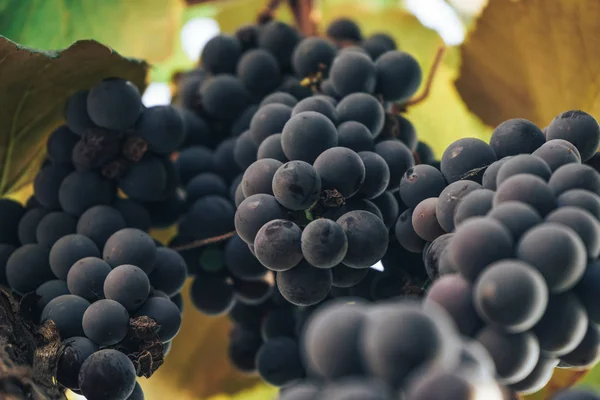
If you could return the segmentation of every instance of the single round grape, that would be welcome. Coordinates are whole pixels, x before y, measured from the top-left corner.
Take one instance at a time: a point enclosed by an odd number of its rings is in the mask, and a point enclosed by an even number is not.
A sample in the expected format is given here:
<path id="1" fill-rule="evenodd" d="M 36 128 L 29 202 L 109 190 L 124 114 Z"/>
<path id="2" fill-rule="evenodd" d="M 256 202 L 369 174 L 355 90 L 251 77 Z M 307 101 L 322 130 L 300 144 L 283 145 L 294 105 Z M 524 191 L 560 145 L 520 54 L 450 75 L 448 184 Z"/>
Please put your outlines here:
<path id="1" fill-rule="evenodd" d="M 474 286 L 474 303 L 480 317 L 488 323 L 502 328 L 511 333 L 520 333 L 529 330 L 542 318 L 548 302 L 548 288 L 543 277 L 534 267 L 517 260 L 506 260 L 496 262 L 488 266 L 477 279 Z"/>
<path id="2" fill-rule="evenodd" d="M 107 205 L 111 203 L 114 197 L 115 193 L 114 185 L 95 172 L 91 171 L 75 171 L 68 175 L 61 183 L 58 195 L 61 207 L 66 212 L 75 216 L 79 216 L 90 207 L 97 205 Z"/>
<path id="3" fill-rule="evenodd" d="M 346 254 L 348 246 L 348 242 L 342 227 L 332 220 L 321 218 L 311 222 L 302 230 L 301 243 L 302 253 L 305 259 L 313 266 L 320 268 L 332 268 L 341 262 Z"/>
<path id="4" fill-rule="evenodd" d="M 390 184 L 390 170 L 386 161 L 383 157 L 376 153 L 371 151 L 362 151 L 358 153 L 365 167 L 365 178 L 358 192 L 358 195 L 367 199 L 373 199 L 378 197 L 383 194 Z"/>
<path id="5" fill-rule="evenodd" d="M 212 77 L 205 81 L 201 86 L 199 91 L 203 108 L 209 116 L 219 120 L 229 120 L 234 119 L 240 115 L 251 103 L 251 98 L 250 94 L 243 84 L 240 79 L 235 76 L 226 74 L 221 74 Z"/>
<path id="6" fill-rule="evenodd" d="M 560 356 L 560 360 L 565 363 L 574 368 L 587 368 L 595 365 L 600 359 L 600 329 L 595 324 L 590 322 L 585 335 L 577 347 L 569 353 Z"/>
<path id="7" fill-rule="evenodd" d="M 546 217 L 546 221 L 562 224 L 574 230 L 579 235 L 587 250 L 588 259 L 595 260 L 600 256 L 600 222 L 590 213 L 580 208 L 569 206 L 561 207 L 551 213 Z"/>
<path id="8" fill-rule="evenodd" d="M 88 301 L 81 297 L 70 294 L 59 296 L 50 301 L 44 308 L 41 315 L 40 324 L 50 320 L 53 321 L 60 334 L 61 338 L 65 339 L 76 336 L 84 336 L 84 332 L 82 326 L 82 321 L 84 313 L 90 305 Z"/>
<path id="9" fill-rule="evenodd" d="M 275 57 L 267 51 L 262 49 L 253 49 L 243 53 L 237 64 L 236 75 L 243 83 L 248 90 L 253 94 L 262 95 L 269 93 L 277 87 L 281 78 L 281 74 L 280 67 Z"/>
<path id="10" fill-rule="evenodd" d="M 48 156 L 54 165 L 67 164 L 67 165 L 71 163 L 71 158 L 73 149 L 80 138 L 77 134 L 73 132 L 65 125 L 61 125 L 49 135 L 46 145 Z"/>
<path id="11" fill-rule="evenodd" d="M 569 141 L 577 148 L 581 155 L 581 160 L 584 162 L 592 158 L 596 152 L 600 144 L 600 127 L 594 117 L 582 111 L 576 110 L 564 112 L 555 117 L 548 127 L 546 134 L 546 140 L 561 139 Z"/>
<path id="12" fill-rule="evenodd" d="M 342 123 L 337 127 L 338 133 L 338 145 L 342 147 L 346 147 L 356 152 L 371 151 L 373 147 L 373 136 L 367 127 L 362 123 L 355 121 L 347 121 Z"/>
<path id="13" fill-rule="evenodd" d="M 118 231 L 111 235 L 104 246 L 103 255 L 104 260 L 113 268 L 125 264 L 131 264 L 141 269 L 146 273 L 151 273 L 154 267 L 156 259 L 156 246 L 152 238 L 146 233 L 138 229 L 132 228 L 126 228 Z"/>
<path id="14" fill-rule="evenodd" d="M 322 186 L 321 182 L 321 178 L 315 168 L 311 165 L 303 161 L 291 161 L 280 166 L 273 176 L 272 183 L 272 190 L 277 201 L 282 205 L 288 209 L 298 211 L 307 209 L 315 203 L 320 195 Z"/>
<path id="15" fill-rule="evenodd" d="M 53 211 L 44 216 L 36 228 L 36 238 L 38 243 L 47 247 L 50 248 L 63 237 L 68 236 L 76 232 L 77 219 L 73 216 L 65 212 L 59 211 Z"/>
<path id="16" fill-rule="evenodd" d="M 588 324 L 588 317 L 583 306 L 574 293 L 570 292 L 566 292 L 561 294 L 550 296 L 547 308 L 542 318 L 534 328 L 533 331 L 539 339 L 540 347 L 545 353 L 557 356 L 561 356 L 569 353 L 574 350 L 582 341 L 586 333 Z"/>
<path id="17" fill-rule="evenodd" d="M 493 219 L 485 217 L 473 217 L 463 223 L 455 232 L 448 250 L 453 263 L 461 274 L 468 280 L 474 280 L 489 264 L 512 256 L 514 244 L 513 239 L 509 231 L 500 223 Z"/>
<path id="18" fill-rule="evenodd" d="M 268 271 L 252 253 L 245 242 L 237 235 L 234 235 L 227 243 L 225 247 L 224 258 L 229 271 L 234 277 L 243 280 L 258 280 L 263 278 Z"/>
<path id="19" fill-rule="evenodd" d="M 274 181 L 274 176 L 276 172 L 283 165 L 280 161 L 272 159 L 262 159 L 256 161 L 249 166 L 244 173 L 241 184 L 244 195 L 247 197 L 257 194 L 273 194 L 272 182 Z"/>
<path id="20" fill-rule="evenodd" d="M 322 189 L 336 190 L 346 199 L 351 197 L 357 193 L 361 187 L 365 179 L 365 166 L 360 156 L 353 151 L 344 147 L 334 147 L 326 150 L 317 157 L 313 164 L 316 171 L 321 180 Z"/>
<path id="21" fill-rule="evenodd" d="M 257 258 L 266 268 L 275 271 L 284 271 L 294 267 L 302 260 L 303 256 L 301 246 L 301 239 L 302 231 L 297 225 L 290 221 L 280 219 L 276 219 L 267 223 L 258 231 L 254 243 L 254 251 Z"/>
<path id="22" fill-rule="evenodd" d="M 89 91 L 87 90 L 79 90 L 69 97 L 65 105 L 64 114 L 67 124 L 71 131 L 80 136 L 84 135 L 90 130 L 97 127 L 90 118 L 87 111 L 87 99 Z"/>
<path id="23" fill-rule="evenodd" d="M 487 167 L 497 160 L 496 155 L 492 147 L 480 139 L 474 138 L 461 138 L 449 145 L 442 155 L 441 164 L 441 172 L 449 183 L 452 183 L 461 180 L 472 180 L 481 183 L 482 177 L 484 172 Z"/>
<path id="24" fill-rule="evenodd" d="M 95 302 L 88 307 L 83 315 L 82 325 L 85 336 L 100 346 L 111 346 L 116 344 L 123 340 L 127 334 L 129 327 L 129 315 L 126 309 L 120 304 L 112 300 L 102 299 Z"/>
<path id="25" fill-rule="evenodd" d="M 159 338 L 163 343 L 171 340 L 178 334 L 181 324 L 181 314 L 178 308 L 170 299 L 158 297 L 151 297 L 136 312 L 135 316 L 146 316 L 154 320 L 159 327 L 157 334 Z"/>
<path id="26" fill-rule="evenodd" d="M 338 120 L 338 114 L 336 108 L 326 96 L 317 95 L 302 100 L 293 108 L 292 112 L 292 116 L 296 115 L 302 112 L 311 111 L 317 112 L 324 115 L 329 119 L 337 126 Z"/>
<path id="27" fill-rule="evenodd" d="M 259 108 L 253 116 L 251 120 L 249 128 L 251 137 L 257 147 L 266 139 L 272 135 L 279 133 L 281 133 L 285 125 L 290 119 L 292 112 L 292 107 L 283 104 L 275 103 L 273 104 L 268 104 Z"/>
<path id="28" fill-rule="evenodd" d="M 92 87 L 89 92 L 87 98 L 87 111 L 90 118 L 96 125 L 109 129 L 118 131 L 122 131 L 132 127 L 138 119 L 142 111 L 142 104 L 140 92 L 134 84 L 126 80 L 118 78 L 106 79 Z"/>
<path id="29" fill-rule="evenodd" d="M 186 200 L 190 205 L 202 197 L 212 195 L 217 195 L 225 197 L 228 193 L 228 189 L 225 180 L 215 173 L 200 173 L 190 181 L 186 187 Z"/>
<path id="30" fill-rule="evenodd" d="M 512 156 L 520 154 L 531 154 L 545 143 L 544 133 L 535 124 L 528 120 L 520 118 L 506 120 L 495 128 L 490 139 L 490 145 L 493 149 L 499 159 L 508 156 Z"/>
<path id="31" fill-rule="evenodd" d="M 376 144 L 374 148 L 374 152 L 381 156 L 388 165 L 390 174 L 389 184 L 388 185 L 387 190 L 396 190 L 399 186 L 402 177 L 410 168 L 414 167 L 415 161 L 412 153 L 408 147 L 398 140 L 385 140 Z"/>
<path id="32" fill-rule="evenodd" d="M 330 79 L 335 92 L 344 97 L 357 92 L 372 93 L 376 85 L 377 74 L 375 65 L 369 56 L 356 52 L 346 51 L 339 53 L 334 59 L 330 71 Z"/>
<path id="33" fill-rule="evenodd" d="M 505 163 L 513 157 L 511 156 L 506 156 L 506 157 L 499 159 L 487 167 L 482 177 L 482 184 L 483 188 L 495 191 L 497 188 L 496 181 L 497 183 L 497 176 L 500 169 L 503 165 Z"/>
<path id="34" fill-rule="evenodd" d="M 40 222 L 49 212 L 46 208 L 35 208 L 26 212 L 20 220 L 18 226 L 18 239 L 21 244 L 33 244 L 37 243 L 36 231 L 38 226 Z"/>
<path id="35" fill-rule="evenodd" d="M 522 236 L 516 247 L 515 253 L 518 258 L 532 265 L 539 270 L 544 277 L 552 293 L 560 293 L 570 289 L 579 281 L 585 271 L 587 260 L 585 245 L 575 231 L 564 225 L 553 222 L 546 222 L 530 229 Z"/>
<path id="36" fill-rule="evenodd" d="M 354 375 L 360 375 L 363 371 L 361 356 L 359 347 L 361 330 L 366 320 L 366 306 L 360 303 L 346 304 L 334 301 L 325 305 L 309 317 L 302 339 L 303 349 L 307 363 L 311 371 L 328 380 L 335 380 L 345 376 Z"/>
<path id="37" fill-rule="evenodd" d="M 495 206 L 487 215 L 489 217 L 498 221 L 508 229 L 515 240 L 519 240 L 523 234 L 531 228 L 542 222 L 542 219 L 538 212 L 531 206 L 529 204 L 516 201 L 507 201 Z"/>
<path id="38" fill-rule="evenodd" d="M 498 381 L 503 384 L 509 384 L 516 383 L 524 379 L 534 370 L 540 354 L 540 347 L 535 335 L 529 332 L 514 334 L 507 333 L 487 325 L 477 333 L 476 338 L 488 352 L 492 358 L 496 368 Z"/>
<path id="39" fill-rule="evenodd" d="M 401 179 L 399 193 L 402 200 L 409 208 L 414 208 L 422 201 L 428 198 L 434 197 L 438 197 L 446 186 L 446 182 L 440 171 L 429 165 L 421 164 L 407 170 Z"/>
<path id="40" fill-rule="evenodd" d="M 552 173 L 547 163 L 540 158 L 529 154 L 523 154 L 512 157 L 502 165 L 497 174 L 496 183 L 497 187 L 501 185 L 505 180 L 512 176 L 519 174 L 531 174 L 539 177 L 545 181 L 548 181 Z"/>
<path id="41" fill-rule="evenodd" d="M 69 270 L 66 279 L 70 293 L 80 296 L 91 302 L 104 298 L 104 283 L 106 278 L 111 271 L 111 267 L 99 257 L 86 257 L 75 262 Z"/>
<path id="42" fill-rule="evenodd" d="M 477 189 L 467 194 L 458 205 L 455 211 L 454 222 L 455 227 L 460 225 L 463 222 L 469 218 L 481 216 L 485 216 L 492 208 L 494 193 L 493 191 L 486 189 Z"/>
<path id="43" fill-rule="evenodd" d="M 307 111 L 292 116 L 282 129 L 282 148 L 287 158 L 291 160 L 299 160 L 309 163 L 313 163 L 318 156 L 324 151 L 338 145 L 338 135 L 334 124 L 326 117 L 322 114 L 312 111 Z"/>
<path id="44" fill-rule="evenodd" d="M 436 210 L 436 214 L 439 224 L 446 232 L 450 232 L 454 231 L 454 220 L 455 210 L 465 196 L 475 190 L 483 188 L 478 183 L 466 180 L 461 180 L 450 184 L 439 194 Z"/>
<path id="45" fill-rule="evenodd" d="M 546 142 L 533 153 L 533 155 L 543 159 L 549 166 L 552 171 L 554 171 L 564 165 L 571 163 L 580 164 L 581 160 L 579 153 L 576 148 L 566 141 L 557 139 L 553 139 Z"/>
<path id="46" fill-rule="evenodd" d="M 436 210 L 438 201 L 438 198 L 434 197 L 433 198 L 429 198 L 422 201 L 414 208 L 412 215 L 412 223 L 415 233 L 420 237 L 428 242 L 432 242 L 438 237 L 446 233 L 439 224 L 436 214 Z"/>
<path id="47" fill-rule="evenodd" d="M 116 209 L 112 207 L 104 205 L 98 205 L 90 208 L 81 215 L 77 223 L 77 233 L 85 236 L 89 238 L 94 242 L 98 249 L 103 249 L 106 242 L 112 234 L 126 227 L 125 221 L 120 212 Z"/>
<path id="48" fill-rule="evenodd" d="M 58 360 L 56 376 L 58 382 L 62 385 L 70 389 L 78 389 L 79 387 L 78 377 L 81 367 L 87 358 L 98 350 L 98 346 L 86 337 L 76 336 L 63 340 L 62 344 L 64 348 L 63 352 Z"/>
<path id="49" fill-rule="evenodd" d="M 327 37 L 337 41 L 351 41 L 358 42 L 362 41 L 362 34 L 360 28 L 357 23 L 350 19 L 346 18 L 338 18 L 330 23 L 327 28 L 326 33 Z"/>
<path id="50" fill-rule="evenodd" d="M 119 351 L 111 349 L 102 349 L 90 355 L 85 361 L 81 367 L 79 374 L 79 386 L 82 394 L 89 400 L 122 399 L 127 399 L 134 390 L 136 382 L 136 370 L 131 360 L 123 353 Z"/>
<path id="51" fill-rule="evenodd" d="M 342 99 L 336 107 L 339 122 L 354 121 L 360 122 L 368 128 L 374 138 L 377 138 L 383 130 L 385 122 L 385 110 L 379 101 L 374 97 L 366 93 L 352 93 Z"/>
<path id="52" fill-rule="evenodd" d="M 548 184 L 540 178 L 531 174 L 518 174 L 512 176 L 504 181 L 498 188 L 493 203 L 494 207 L 508 201 L 518 201 L 529 204 L 539 212 L 541 216 L 545 216 L 551 211 L 556 208 L 556 201 L 555 196 Z"/>
<path id="53" fill-rule="evenodd" d="M 473 284 L 462 277 L 458 274 L 449 274 L 440 277 L 429 287 L 426 295 L 425 302 L 434 302 L 447 311 L 448 315 L 452 318 L 461 334 L 467 336 L 471 336 L 482 326 L 482 322 L 479 317 L 473 304 Z"/>
<path id="54" fill-rule="evenodd" d="M 257 159 L 266 159 L 268 158 L 277 160 L 283 163 L 287 162 L 288 160 L 283 151 L 281 140 L 282 134 L 278 133 L 269 136 L 261 143 L 257 150 L 257 154 L 256 155 Z"/>
<path id="55" fill-rule="evenodd" d="M 114 300 L 122 304 L 128 312 L 134 312 L 144 304 L 150 292 L 150 282 L 145 272 L 136 266 L 124 264 L 114 268 L 107 276 L 103 286 L 105 297 L 108 299 Z"/>
<path id="56" fill-rule="evenodd" d="M 328 40 L 317 37 L 307 37 L 301 41 L 296 47 L 292 55 L 292 65 L 297 76 L 302 77 L 306 77 L 320 72 L 325 76 L 327 76 L 332 62 L 336 55 L 337 50 L 334 44 Z"/>
<path id="57" fill-rule="evenodd" d="M 292 54 L 296 46 L 300 39 L 298 32 L 292 27 L 282 22 L 273 20 L 263 25 L 259 32 L 258 43 L 259 47 L 265 49 L 275 56 L 283 69 L 290 69 Z"/>
<path id="58" fill-rule="evenodd" d="M 600 220 L 600 196 L 596 195 L 588 190 L 580 189 L 571 189 L 561 194 L 557 199 L 557 203 L 558 207 L 571 206 L 586 210 L 596 217 L 596 219 Z"/>
<path id="59" fill-rule="evenodd" d="M 260 349 L 256 357 L 256 361 L 257 369 L 261 377 L 267 382 L 276 386 L 283 386 L 293 381 L 304 377 L 305 372 L 300 357 L 298 345 L 292 338 L 280 337 L 267 341 Z"/>
<path id="60" fill-rule="evenodd" d="M 277 286 L 281 294 L 286 300 L 295 305 L 302 306 L 308 306 L 316 304 L 322 301 L 328 294 L 332 285 L 332 274 L 330 269 L 321 269 L 312 266 L 305 261 L 301 261 L 298 265 L 286 271 L 278 272 L 276 278 Z"/>
<path id="61" fill-rule="evenodd" d="M 454 233 L 448 233 L 438 237 L 434 241 L 427 245 L 425 245 L 422 256 L 423 261 L 427 275 L 432 280 L 434 280 L 441 276 L 452 273 L 457 272 L 449 256 L 448 248 Z"/>
<path id="62" fill-rule="evenodd" d="M 413 56 L 405 52 L 392 50 L 384 53 L 376 59 L 375 64 L 377 76 L 377 82 L 375 92 L 382 95 L 383 99 L 387 101 L 396 101 L 401 103 L 410 99 L 417 92 L 422 80 L 422 72 L 418 62 Z"/>
<path id="63" fill-rule="evenodd" d="M 239 205 L 236 211 L 234 220 L 236 232 L 246 243 L 253 244 L 255 239 L 256 235 L 263 225 L 272 220 L 284 218 L 285 214 L 279 202 L 273 196 L 265 194 L 256 194 L 244 199 Z"/>
<path id="64" fill-rule="evenodd" d="M 152 287 L 165 293 L 169 296 L 173 296 L 181 290 L 185 282 L 188 272 L 186 263 L 182 256 L 177 251 L 164 247 L 156 248 L 156 258 L 155 267 L 149 275 L 149 279 Z"/>
<path id="65" fill-rule="evenodd" d="M 340 217 L 337 222 L 343 229 L 346 235 L 348 242 L 348 250 L 342 262 L 347 266 L 355 268 L 367 268 L 378 262 L 384 255 L 388 246 L 388 231 L 381 219 L 367 211 L 358 210 L 348 212 Z"/>
<path id="66" fill-rule="evenodd" d="M 567 191 L 573 189 L 584 189 L 600 195 L 600 174 L 593 168 L 584 164 L 576 164 L 572 163 L 560 167 L 554 171 L 548 183 L 549 186 L 556 196 L 558 196 Z"/>
<path id="67" fill-rule="evenodd" d="M 37 244 L 26 244 L 13 251 L 7 259 L 5 272 L 6 274 L 6 280 L 11 289 L 21 294 L 25 294 L 34 291 L 42 284 L 55 278 L 54 277 L 49 262 L 49 251 L 47 247 Z"/>
<path id="68" fill-rule="evenodd" d="M 257 331 L 250 329 L 238 324 L 235 324 L 229 334 L 229 338 L 228 357 L 233 366 L 240 371 L 247 373 L 255 372 L 256 368 L 256 364 L 255 362 L 256 356 L 262 344 L 261 336 Z"/>
<path id="69" fill-rule="evenodd" d="M 227 313 L 234 305 L 235 300 L 233 287 L 223 279 L 217 276 L 201 275 L 195 278 L 192 284 L 190 294 L 193 306 L 202 313 L 208 315 L 219 315 Z"/>
<path id="70" fill-rule="evenodd" d="M 235 37 L 230 35 L 220 34 L 210 39 L 203 48 L 200 57 L 202 67 L 208 72 L 214 74 L 230 74 L 234 73 L 239 59 L 242 53 L 242 47 L 240 41 Z"/>
<path id="71" fill-rule="evenodd" d="M 59 190 L 61 185 L 65 178 L 73 172 L 73 168 L 68 165 L 53 165 L 51 164 L 41 169 L 34 178 L 33 186 L 35 197 L 41 205 L 50 210 L 57 210 L 61 209 L 61 204 L 59 200 Z"/>
<path id="72" fill-rule="evenodd" d="M 158 154 L 169 154 L 178 149 L 182 144 L 185 139 L 186 134 L 183 116 L 176 108 L 170 105 L 159 105 L 145 108 L 136 124 L 136 134 L 146 141 L 148 145 L 148 150 Z"/>

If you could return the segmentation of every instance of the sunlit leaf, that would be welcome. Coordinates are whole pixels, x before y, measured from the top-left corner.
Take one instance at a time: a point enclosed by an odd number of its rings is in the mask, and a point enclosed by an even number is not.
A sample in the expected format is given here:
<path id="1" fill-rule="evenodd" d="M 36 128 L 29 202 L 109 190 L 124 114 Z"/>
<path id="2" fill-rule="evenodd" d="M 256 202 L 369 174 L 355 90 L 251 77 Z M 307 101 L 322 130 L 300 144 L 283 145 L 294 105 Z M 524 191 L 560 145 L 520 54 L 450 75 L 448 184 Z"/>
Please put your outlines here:
<path id="1" fill-rule="evenodd" d="M 521 117 L 529 119 L 544 128 L 557 114 L 570 109 L 581 109 L 595 115 L 600 113 L 600 88 L 597 81 L 600 74 L 600 59 L 599 44 L 600 27 L 596 17 L 600 12 L 600 2 L 593 0 L 490 0 L 471 33 L 461 48 L 462 64 L 456 87 L 467 105 L 486 123 L 494 126 L 509 118 Z"/>
<path id="2" fill-rule="evenodd" d="M 45 142 L 48 135 L 63 119 L 62 113 L 67 97 L 77 90 L 90 87 L 105 77 L 117 76 L 130 80 L 143 91 L 148 64 L 138 60 L 124 58 L 109 48 L 95 41 L 89 40 L 78 41 L 67 49 L 56 51 L 40 51 L 24 47 L 0 36 L 0 92 L 3 93 L 0 109 L 0 196 L 16 191 L 31 182 L 41 164 L 45 150 Z"/>
<path id="3" fill-rule="evenodd" d="M 168 58 L 172 52 L 173 38 L 178 36 L 179 20 L 185 3 L 181 0 L 0 0 L 0 33 L 10 39 L 34 48 L 50 50 L 67 47 L 77 40 L 86 39 L 93 39 L 105 44 L 126 55 L 156 62 Z"/>

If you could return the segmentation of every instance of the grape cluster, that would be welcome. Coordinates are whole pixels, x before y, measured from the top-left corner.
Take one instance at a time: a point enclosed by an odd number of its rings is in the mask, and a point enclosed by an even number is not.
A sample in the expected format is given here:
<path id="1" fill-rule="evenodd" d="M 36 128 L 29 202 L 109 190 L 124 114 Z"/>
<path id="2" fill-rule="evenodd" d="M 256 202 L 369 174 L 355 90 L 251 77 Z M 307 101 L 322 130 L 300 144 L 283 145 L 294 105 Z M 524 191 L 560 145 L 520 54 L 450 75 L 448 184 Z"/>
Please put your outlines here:
<path id="1" fill-rule="evenodd" d="M 281 390 L 280 400 L 337 399 L 359 399 L 390 400 L 400 398 L 409 400 L 460 399 L 482 398 L 499 400 L 508 399 L 508 391 L 496 382 L 494 363 L 484 348 L 474 339 L 464 339 L 456 328 L 449 314 L 434 303 L 422 302 L 408 299 L 387 301 L 372 305 L 358 299 L 346 298 L 324 304 L 310 316 L 300 336 L 300 343 L 295 355 L 305 367 L 307 378 L 293 382 Z M 262 363 L 270 366 L 262 376 L 287 370 L 287 363 L 290 358 L 286 349 L 289 338 L 260 351 L 258 357 L 259 369 Z"/>
<path id="2" fill-rule="evenodd" d="M 170 106 L 144 108 L 137 88 L 126 80 L 115 78 L 101 81 L 89 90 L 77 92 L 68 100 L 65 110 L 66 122 L 51 133 L 47 143 L 47 159 L 33 181 L 34 193 L 24 207 L 9 199 L 0 199 L 0 284 L 9 287 L 27 308 L 34 324 L 54 323 L 62 342 L 55 377 L 61 386 L 82 394 L 91 400 L 122 399 L 143 399 L 143 393 L 136 381 L 136 375 L 149 377 L 161 363 L 181 325 L 181 290 L 187 276 L 186 261 L 175 251 L 153 240 L 147 232 L 151 227 L 160 226 L 163 215 L 158 205 L 177 193 L 179 177 L 168 155 L 179 147 L 186 135 L 186 125 L 180 110 Z M 152 367 L 140 365 L 140 354 L 152 355 Z"/>
<path id="3" fill-rule="evenodd" d="M 427 292 L 425 301 L 435 301 L 450 313 L 462 334 L 476 339 L 485 347 L 495 362 L 498 381 L 517 392 L 526 394 L 538 391 L 547 384 L 555 368 L 586 369 L 600 361 L 600 337 L 595 316 L 597 299 L 600 246 L 600 174 L 593 165 L 600 142 L 600 127 L 593 117 L 583 111 L 567 111 L 559 115 L 543 130 L 525 119 L 514 119 L 503 122 L 494 130 L 489 143 L 473 138 L 460 139 L 450 145 L 443 154 L 439 169 L 419 164 L 402 176 L 399 188 L 400 197 L 410 208 L 400 215 L 395 227 L 396 239 L 406 250 L 422 254 L 432 283 Z"/>

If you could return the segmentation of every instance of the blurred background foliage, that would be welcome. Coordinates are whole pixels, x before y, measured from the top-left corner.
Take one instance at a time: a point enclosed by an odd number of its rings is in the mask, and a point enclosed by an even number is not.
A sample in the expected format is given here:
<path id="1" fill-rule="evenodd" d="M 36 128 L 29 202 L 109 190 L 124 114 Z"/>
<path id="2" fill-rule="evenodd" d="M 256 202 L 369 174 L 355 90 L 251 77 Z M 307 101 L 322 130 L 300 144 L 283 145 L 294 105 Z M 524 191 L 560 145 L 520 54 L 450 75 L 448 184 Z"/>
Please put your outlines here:
<path id="1" fill-rule="evenodd" d="M 329 22 L 339 17 L 354 17 L 366 35 L 383 31 L 394 36 L 401 49 L 415 55 L 427 76 L 440 46 L 447 46 L 446 55 L 436 73 L 430 93 L 425 101 L 408 109 L 407 116 L 415 125 L 420 139 L 431 145 L 438 156 L 449 143 L 461 137 L 470 136 L 486 140 L 497 123 L 508 118 L 525 117 L 544 127 L 556 113 L 567 109 L 580 108 L 595 115 L 600 115 L 599 88 L 595 83 L 600 67 L 597 39 L 600 35 L 600 24 L 596 24 L 595 17 L 600 14 L 600 2 L 596 0 L 316 0 L 312 15 L 322 33 Z M 232 33 L 241 25 L 253 22 L 267 0 L 0 0 L 0 34 L 23 45 L 44 50 L 66 48 L 75 40 L 93 38 L 125 56 L 144 59 L 152 64 L 148 74 L 144 102 L 147 106 L 170 103 L 174 76 L 197 65 L 201 49 L 209 39 L 220 32 Z M 206 317 L 193 310 L 188 301 L 184 314 L 182 328 L 165 363 L 150 380 L 141 379 L 147 399 L 269 400 L 276 396 L 276 389 L 268 386 L 255 376 L 245 376 L 235 371 L 227 360 L 227 346 L 230 323 L 226 317 Z M 558 370 L 546 389 L 527 398 L 546 399 L 554 390 L 577 383 L 600 388 L 600 367 L 590 372 Z M 32 193 L 31 185 L 26 185 L 7 195 L 22 202 Z M 292 24 L 292 14 L 284 1 L 275 17 Z M 173 228 L 152 232 L 155 237 L 166 240 L 175 234 Z M 67 86 L 55 88 L 63 94 L 75 90 Z M 36 137 L 43 141 L 48 128 Z"/>

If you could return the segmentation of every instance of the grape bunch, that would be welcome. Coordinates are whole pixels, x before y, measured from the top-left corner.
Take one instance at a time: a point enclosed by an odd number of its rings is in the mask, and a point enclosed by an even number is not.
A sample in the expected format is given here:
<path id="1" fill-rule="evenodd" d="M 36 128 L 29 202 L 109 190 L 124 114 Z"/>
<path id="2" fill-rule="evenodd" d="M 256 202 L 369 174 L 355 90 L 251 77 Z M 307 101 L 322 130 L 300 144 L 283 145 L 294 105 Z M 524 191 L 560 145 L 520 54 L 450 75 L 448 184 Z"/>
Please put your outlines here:
<path id="1" fill-rule="evenodd" d="M 182 256 L 151 238 L 147 232 L 151 227 L 162 226 L 165 216 L 159 205 L 177 194 L 179 177 L 169 155 L 181 145 L 188 131 L 181 111 L 171 106 L 143 108 L 138 88 L 124 79 L 112 78 L 103 80 L 89 90 L 77 92 L 68 101 L 65 108 L 65 123 L 51 133 L 47 143 L 47 158 L 33 181 L 34 194 L 24 207 L 12 200 L 0 199 L 0 284 L 11 289 L 34 324 L 53 325 L 60 336 L 61 350 L 57 356 L 56 379 L 61 386 L 82 394 L 91 400 L 122 399 L 144 399 L 135 376 L 149 377 L 160 365 L 180 327 L 182 300 L 180 293 L 187 276 L 187 266 Z M 152 359 L 150 365 L 141 358 Z"/>
<path id="2" fill-rule="evenodd" d="M 495 363 L 499 382 L 522 394 L 537 392 L 547 384 L 555 368 L 587 369 L 600 361 L 600 337 L 595 317 L 597 300 L 600 247 L 600 174 L 594 165 L 600 140 L 600 128 L 593 116 L 581 111 L 567 111 L 559 115 L 543 130 L 524 118 L 504 121 L 494 130 L 489 143 L 473 138 L 460 139 L 449 146 L 443 154 L 439 170 L 425 165 L 417 165 L 403 176 L 399 186 L 400 197 L 410 208 L 400 215 L 395 227 L 396 239 L 406 250 L 422 254 L 431 281 L 425 300 L 436 302 L 450 313 L 462 334 L 476 339 L 487 349 Z"/>
<path id="3" fill-rule="evenodd" d="M 306 369 L 306 378 L 292 382 L 281 390 L 280 400 L 341 399 L 361 399 L 388 400 L 401 398 L 409 400 L 462 399 L 484 398 L 489 399 L 509 399 L 507 390 L 496 382 L 494 364 L 486 350 L 476 340 L 463 338 L 455 326 L 450 315 L 434 303 L 422 302 L 412 299 L 395 299 L 374 304 L 351 298 L 325 303 L 310 316 L 300 336 L 300 344 L 294 351 L 295 360 Z M 259 367 L 263 364 L 270 366 L 262 373 L 272 379 L 288 371 L 292 340 L 284 338 L 259 352 L 257 363 Z"/>

